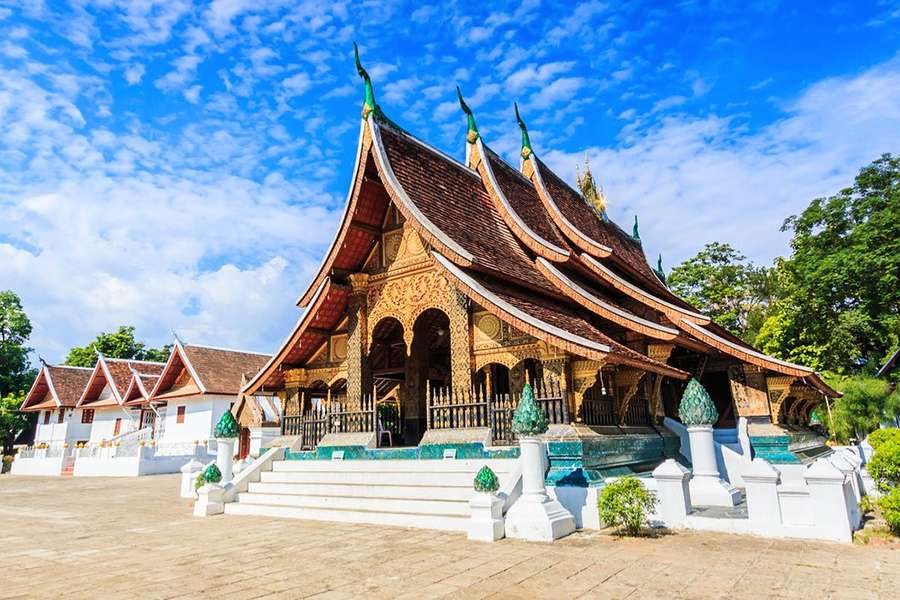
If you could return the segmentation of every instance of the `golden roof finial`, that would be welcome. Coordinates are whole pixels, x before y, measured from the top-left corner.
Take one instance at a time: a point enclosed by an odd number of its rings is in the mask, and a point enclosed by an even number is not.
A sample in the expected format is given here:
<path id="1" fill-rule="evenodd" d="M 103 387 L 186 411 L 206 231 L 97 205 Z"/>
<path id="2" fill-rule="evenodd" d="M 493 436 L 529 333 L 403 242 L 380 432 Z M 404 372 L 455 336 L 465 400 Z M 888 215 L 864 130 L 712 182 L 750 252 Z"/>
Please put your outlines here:
<path id="1" fill-rule="evenodd" d="M 584 173 L 582 176 L 576 164 L 576 176 L 577 184 L 584 198 L 599 214 L 605 218 L 607 205 L 605 193 L 602 185 L 598 188 L 592 174 L 587 156 L 585 154 L 585 160 Z"/>

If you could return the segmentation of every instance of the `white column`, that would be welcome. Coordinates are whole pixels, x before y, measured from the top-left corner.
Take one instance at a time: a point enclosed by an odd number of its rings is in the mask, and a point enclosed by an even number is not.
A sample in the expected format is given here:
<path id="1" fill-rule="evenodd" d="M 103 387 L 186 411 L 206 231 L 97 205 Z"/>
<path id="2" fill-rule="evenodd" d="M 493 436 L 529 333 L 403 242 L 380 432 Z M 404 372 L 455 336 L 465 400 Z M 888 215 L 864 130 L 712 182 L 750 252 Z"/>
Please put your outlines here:
<path id="1" fill-rule="evenodd" d="M 494 493 L 476 493 L 469 502 L 471 516 L 468 528 L 468 540 L 492 542 L 504 538 L 503 500 Z"/>
<path id="2" fill-rule="evenodd" d="M 224 513 L 224 503 L 223 498 L 224 490 L 221 485 L 207 483 L 198 490 L 198 499 L 195 504 L 193 514 L 196 516 L 204 517 Z"/>
<path id="3" fill-rule="evenodd" d="M 780 479 L 780 472 L 766 461 L 760 458 L 756 458 L 743 470 L 742 477 L 746 487 L 747 504 L 750 529 L 751 533 L 767 536 L 778 536 L 782 526 L 781 510 L 777 491 L 777 487 Z"/>
<path id="4" fill-rule="evenodd" d="M 221 483 L 228 483 L 233 477 L 233 461 L 235 438 L 216 438 L 217 444 L 217 454 L 216 463 L 222 475 Z"/>
<path id="5" fill-rule="evenodd" d="M 700 506 L 735 506 L 740 502 L 741 496 L 740 491 L 721 479 L 717 465 L 712 425 L 695 425 L 687 427 L 691 450 L 692 476 L 690 483 L 691 496 L 693 504 Z"/>
<path id="6" fill-rule="evenodd" d="M 805 475 L 805 480 L 810 491 L 814 525 L 822 538 L 851 543 L 853 530 L 849 505 L 855 501 L 852 490 L 844 474 L 833 465 L 828 459 L 823 457 L 819 459 L 808 468 Z"/>
<path id="7" fill-rule="evenodd" d="M 181 479 L 180 494 L 181 498 L 196 498 L 197 494 L 195 486 L 196 480 L 199 474 L 203 469 L 203 465 L 194 458 L 180 468 L 182 475 Z"/>
<path id="8" fill-rule="evenodd" d="M 668 459 L 658 466 L 651 474 L 657 483 L 657 507 L 656 512 L 667 528 L 678 528 L 683 526 L 687 515 L 692 512 L 691 498 L 689 486 L 690 471 L 672 459 Z"/>
<path id="9" fill-rule="evenodd" d="M 507 512 L 505 531 L 507 537 L 525 539 L 533 541 L 554 541 L 575 531 L 575 517 L 557 501 L 552 499 L 547 495 L 544 480 L 545 447 L 542 440 L 536 436 L 520 436 L 519 440 L 522 470 L 522 493 L 520 497 Z"/>

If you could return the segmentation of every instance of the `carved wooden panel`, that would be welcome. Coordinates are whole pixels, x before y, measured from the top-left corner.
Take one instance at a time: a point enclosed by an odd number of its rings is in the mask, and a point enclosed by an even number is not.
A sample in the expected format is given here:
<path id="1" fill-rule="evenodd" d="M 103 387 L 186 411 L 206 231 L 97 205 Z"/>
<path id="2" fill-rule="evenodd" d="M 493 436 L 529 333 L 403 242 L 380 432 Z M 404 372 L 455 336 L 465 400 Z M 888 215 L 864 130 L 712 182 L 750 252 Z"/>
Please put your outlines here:
<path id="1" fill-rule="evenodd" d="M 729 367 L 727 371 L 733 400 L 738 416 L 768 416 L 770 413 L 765 374 L 757 368 L 746 365 L 734 365 Z"/>

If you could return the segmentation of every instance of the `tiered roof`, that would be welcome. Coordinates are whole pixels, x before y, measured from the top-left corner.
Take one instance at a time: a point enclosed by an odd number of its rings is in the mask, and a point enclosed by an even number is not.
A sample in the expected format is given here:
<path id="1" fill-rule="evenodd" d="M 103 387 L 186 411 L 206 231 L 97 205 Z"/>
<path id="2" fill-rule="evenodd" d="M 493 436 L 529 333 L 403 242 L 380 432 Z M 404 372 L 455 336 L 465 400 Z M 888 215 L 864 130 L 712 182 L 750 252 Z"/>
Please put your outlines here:
<path id="1" fill-rule="evenodd" d="M 163 401 L 169 398 L 201 394 L 233 395 L 238 393 L 245 378 L 254 375 L 271 357 L 265 354 L 190 344 L 184 344 L 176 338 L 172 351 L 149 395 L 151 401 Z"/>
<path id="2" fill-rule="evenodd" d="M 469 108 L 460 100 L 468 120 L 466 165 L 448 156 L 392 124 L 375 103 L 371 82 L 361 65 L 357 66 L 367 88 L 353 180 L 340 228 L 320 270 L 298 304 L 307 309 L 280 350 L 244 389 L 250 393 L 265 386 L 280 386 L 282 365 L 303 365 L 345 315 L 349 292 L 344 276 L 363 269 L 364 261 L 378 241 L 378 231 L 391 202 L 428 246 L 435 266 L 460 290 L 498 318 L 535 337 L 579 356 L 632 366 L 684 380 L 689 374 L 639 353 L 615 341 L 602 330 L 626 329 L 657 340 L 666 340 L 708 354 L 720 354 L 801 379 L 828 394 L 835 395 L 811 369 L 765 356 L 730 334 L 671 292 L 646 260 L 640 241 L 616 226 L 537 158 L 521 120 L 523 143 L 521 172 L 508 164 L 483 142 Z"/>
<path id="3" fill-rule="evenodd" d="M 75 408 L 86 384 L 92 375 L 93 369 L 89 368 L 58 365 L 57 366 L 43 363 L 20 408 L 23 411 L 30 411 L 53 410 L 61 408 Z"/>
<path id="4" fill-rule="evenodd" d="M 89 379 L 85 385 L 77 404 L 78 408 L 97 408 L 113 406 L 122 406 L 128 400 L 134 401 L 133 394 L 130 394 L 134 377 L 158 377 L 163 369 L 164 363 L 125 359 L 109 358 L 98 354 L 98 359 Z"/>

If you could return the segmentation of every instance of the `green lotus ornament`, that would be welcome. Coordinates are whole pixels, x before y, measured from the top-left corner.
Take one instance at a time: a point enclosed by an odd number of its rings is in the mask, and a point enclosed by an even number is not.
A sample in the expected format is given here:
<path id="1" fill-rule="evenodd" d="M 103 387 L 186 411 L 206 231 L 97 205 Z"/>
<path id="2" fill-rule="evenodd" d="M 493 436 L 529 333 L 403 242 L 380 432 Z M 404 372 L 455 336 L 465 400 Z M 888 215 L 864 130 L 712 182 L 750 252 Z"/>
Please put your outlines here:
<path id="1" fill-rule="evenodd" d="M 222 478 L 222 473 L 214 462 L 207 467 L 203 473 L 203 477 L 206 482 L 211 484 L 215 484 L 220 482 Z"/>
<path id="2" fill-rule="evenodd" d="M 481 493 L 495 493 L 500 487 L 499 481 L 495 473 L 485 464 L 479 471 L 474 479 L 474 490 Z"/>
<path id="3" fill-rule="evenodd" d="M 526 383 L 523 390 L 521 399 L 515 411 L 512 422 L 512 431 L 519 436 L 533 436 L 545 433 L 548 429 L 548 422 L 546 417 L 534 398 L 534 393 L 530 384 Z"/>
<path id="4" fill-rule="evenodd" d="M 230 411 L 226 411 L 221 417 L 214 430 L 214 436 L 217 438 L 238 438 L 240 433 L 240 428 L 234 417 Z"/>
<path id="5" fill-rule="evenodd" d="M 688 384 L 682 397 L 679 409 L 679 416 L 683 424 L 687 426 L 710 425 L 714 424 L 718 418 L 718 413 L 712 400 L 703 386 L 693 377 Z"/>

